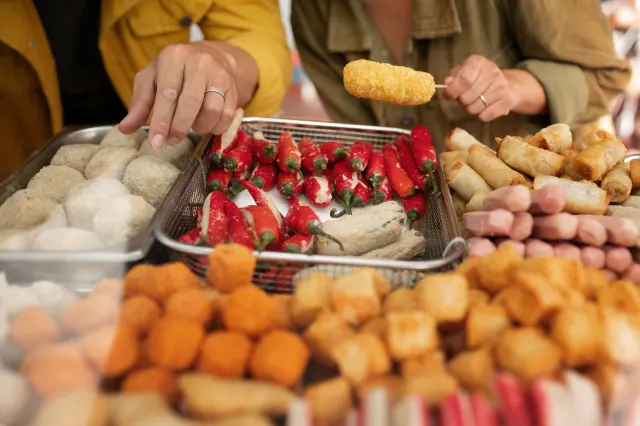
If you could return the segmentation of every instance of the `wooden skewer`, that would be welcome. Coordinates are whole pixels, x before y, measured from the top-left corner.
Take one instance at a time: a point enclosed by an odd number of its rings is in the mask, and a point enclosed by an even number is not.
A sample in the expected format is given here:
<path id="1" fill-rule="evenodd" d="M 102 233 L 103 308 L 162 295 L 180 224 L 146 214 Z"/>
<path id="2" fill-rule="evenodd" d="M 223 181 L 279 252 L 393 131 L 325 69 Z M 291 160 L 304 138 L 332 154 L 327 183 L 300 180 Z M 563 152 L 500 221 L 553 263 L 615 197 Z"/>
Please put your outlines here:
<path id="1" fill-rule="evenodd" d="M 448 85 L 441 84 L 437 84 L 433 86 L 437 89 L 444 89 L 448 88 Z"/>

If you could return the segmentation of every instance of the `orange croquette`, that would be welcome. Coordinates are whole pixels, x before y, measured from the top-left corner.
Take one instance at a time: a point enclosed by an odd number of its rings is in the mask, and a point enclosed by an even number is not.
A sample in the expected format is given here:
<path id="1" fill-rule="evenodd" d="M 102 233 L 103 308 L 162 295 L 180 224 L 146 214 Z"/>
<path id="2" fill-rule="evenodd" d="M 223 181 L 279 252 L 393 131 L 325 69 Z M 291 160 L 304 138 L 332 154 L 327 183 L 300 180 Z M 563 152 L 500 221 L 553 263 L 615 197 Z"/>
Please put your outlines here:
<path id="1" fill-rule="evenodd" d="M 153 325 L 160 319 L 161 313 L 160 307 L 155 301 L 144 295 L 137 295 L 127 298 L 122 304 L 120 314 L 120 324 L 124 325 L 132 329 L 138 337 L 142 337 L 146 336 Z"/>
<path id="2" fill-rule="evenodd" d="M 246 334 L 251 337 L 257 337 L 270 329 L 275 318 L 276 312 L 276 302 L 262 290 L 252 285 L 239 288 L 232 293 L 225 301 L 222 307 L 222 316 L 224 325 L 228 330 Z"/>
<path id="3" fill-rule="evenodd" d="M 157 392 L 165 396 L 168 400 L 173 402 L 177 399 L 179 392 L 176 378 L 173 372 L 161 368 L 151 367 L 132 371 L 124 380 L 121 389 L 123 393 L 153 393 Z"/>
<path id="4" fill-rule="evenodd" d="M 87 334 L 81 339 L 80 344 L 86 357 L 90 362 L 100 373 L 105 378 L 114 378 L 122 375 L 134 367 L 139 359 L 140 346 L 135 332 L 126 326 L 121 325 L 119 326 L 113 326 L 95 330 Z"/>
<path id="5" fill-rule="evenodd" d="M 167 315 L 174 315 L 183 317 L 200 323 L 206 326 L 211 322 L 214 312 L 214 305 L 211 294 L 204 289 L 196 288 L 187 288 L 179 291 L 175 293 L 166 300 L 164 304 L 164 308 Z"/>
<path id="6" fill-rule="evenodd" d="M 244 377 L 247 367 L 252 348 L 252 343 L 249 338 L 242 334 L 225 331 L 218 331 L 212 333 L 205 338 L 201 350 L 197 366 L 198 370 L 204 373 L 212 374 L 217 377 L 231 379 L 238 379 Z"/>
<path id="7" fill-rule="evenodd" d="M 11 323 L 10 334 L 13 339 L 20 349 L 27 351 L 41 346 L 56 343 L 60 338 L 61 334 L 61 330 L 51 317 L 39 306 L 32 306 L 25 309 L 16 316 Z"/>
<path id="8" fill-rule="evenodd" d="M 306 345 L 300 336 L 295 333 L 287 331 L 276 330 L 264 335 L 255 346 L 250 362 L 250 370 L 252 375 L 255 379 L 271 381 L 287 387 L 291 387 L 298 383 L 307 367 L 309 361 L 310 353 Z"/>
<path id="9" fill-rule="evenodd" d="M 129 271 L 125 277 L 125 295 L 131 296 L 139 294 L 143 294 L 159 302 L 163 302 L 173 294 L 182 289 L 202 286 L 202 282 L 185 264 L 178 262 L 172 262 L 161 266 L 143 265 L 137 265 Z"/>
<path id="10" fill-rule="evenodd" d="M 175 371 L 185 370 L 193 365 L 198 353 L 205 334 L 204 327 L 198 322 L 177 316 L 168 315 L 159 320 L 151 330 L 146 345 L 147 357 L 153 365 L 163 367 Z"/>
<path id="11" fill-rule="evenodd" d="M 229 293 L 243 286 L 251 285 L 256 263 L 256 259 L 251 250 L 241 245 L 235 244 L 216 245 L 216 249 L 209 255 L 209 266 L 207 270 L 207 279 L 210 285 L 215 289 L 224 293 Z"/>
<path id="12" fill-rule="evenodd" d="M 89 331 L 107 326 L 114 325 L 117 321 L 120 302 L 112 297 L 103 295 L 98 295 L 94 296 L 90 296 L 84 299 L 80 299 L 67 307 L 61 314 L 59 320 L 61 327 L 65 332 L 76 335 L 81 335 Z"/>

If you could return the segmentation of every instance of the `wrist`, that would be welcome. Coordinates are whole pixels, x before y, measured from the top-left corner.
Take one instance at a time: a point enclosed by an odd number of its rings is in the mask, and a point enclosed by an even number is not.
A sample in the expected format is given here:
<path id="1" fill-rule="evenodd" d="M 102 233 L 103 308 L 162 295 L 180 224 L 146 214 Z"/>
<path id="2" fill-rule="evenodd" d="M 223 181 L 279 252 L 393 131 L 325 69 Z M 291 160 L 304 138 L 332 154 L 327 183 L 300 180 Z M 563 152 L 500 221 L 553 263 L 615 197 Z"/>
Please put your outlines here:
<path id="1" fill-rule="evenodd" d="M 507 69 L 502 71 L 509 84 L 510 95 L 514 101 L 514 106 L 511 111 L 524 115 L 541 115 L 547 113 L 547 98 L 544 88 L 536 78 L 528 71 L 516 69 Z"/>

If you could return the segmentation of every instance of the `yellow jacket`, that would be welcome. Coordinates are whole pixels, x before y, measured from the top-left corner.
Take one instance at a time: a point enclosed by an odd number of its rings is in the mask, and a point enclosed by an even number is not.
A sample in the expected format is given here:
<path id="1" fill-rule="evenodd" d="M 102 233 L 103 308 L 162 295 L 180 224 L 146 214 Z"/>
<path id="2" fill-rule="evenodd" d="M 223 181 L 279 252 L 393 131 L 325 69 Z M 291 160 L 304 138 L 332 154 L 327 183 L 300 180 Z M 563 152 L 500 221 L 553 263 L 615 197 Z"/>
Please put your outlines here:
<path id="1" fill-rule="evenodd" d="M 106 70 L 118 94 L 126 106 L 130 102 L 135 74 L 150 63 L 163 48 L 171 44 L 188 42 L 190 31 L 188 22 L 200 25 L 206 40 L 223 41 L 247 51 L 255 60 L 259 69 L 259 86 L 251 102 L 246 108 L 247 115 L 268 116 L 277 111 L 290 81 L 292 65 L 277 0 L 102 0 L 101 25 L 99 44 Z M 0 5 L 0 180 L 15 172 L 28 156 L 63 127 L 62 109 L 55 63 L 44 31 L 32 0 L 1 0 Z"/>

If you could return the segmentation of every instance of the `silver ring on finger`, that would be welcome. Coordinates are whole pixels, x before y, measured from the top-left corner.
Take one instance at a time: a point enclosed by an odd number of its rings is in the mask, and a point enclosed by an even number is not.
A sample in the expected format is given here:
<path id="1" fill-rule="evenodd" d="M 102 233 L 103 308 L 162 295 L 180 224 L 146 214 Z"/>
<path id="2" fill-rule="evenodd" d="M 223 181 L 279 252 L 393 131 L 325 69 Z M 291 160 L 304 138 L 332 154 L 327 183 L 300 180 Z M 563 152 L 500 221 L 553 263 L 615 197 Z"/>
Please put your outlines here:
<path id="1" fill-rule="evenodd" d="M 486 99 L 482 93 L 479 97 L 479 98 L 482 102 L 484 105 L 486 109 L 489 105 Z"/>
<path id="2" fill-rule="evenodd" d="M 223 98 L 223 102 L 226 98 L 226 93 L 222 90 L 216 87 L 210 86 L 212 87 L 208 87 L 205 92 L 205 96 L 208 93 L 215 93 L 219 95 Z"/>

